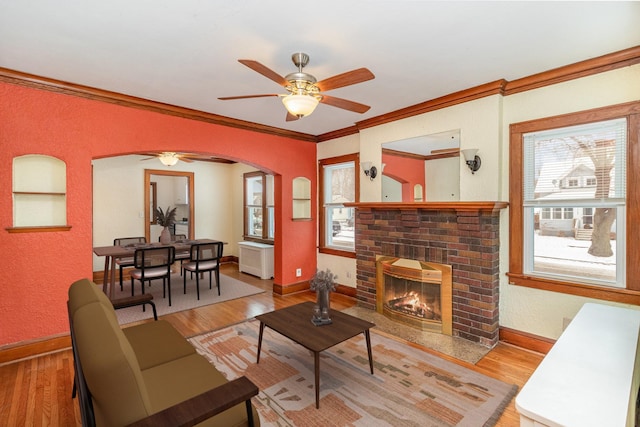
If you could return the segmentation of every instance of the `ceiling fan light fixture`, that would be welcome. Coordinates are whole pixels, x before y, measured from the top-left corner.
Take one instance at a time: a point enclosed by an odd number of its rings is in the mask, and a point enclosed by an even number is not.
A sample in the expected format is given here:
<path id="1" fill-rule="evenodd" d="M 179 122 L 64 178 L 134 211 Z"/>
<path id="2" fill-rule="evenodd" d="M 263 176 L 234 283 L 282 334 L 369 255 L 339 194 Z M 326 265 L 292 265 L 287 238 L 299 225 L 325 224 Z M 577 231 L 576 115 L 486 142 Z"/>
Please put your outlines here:
<path id="1" fill-rule="evenodd" d="M 178 161 L 179 160 L 175 152 L 163 152 L 158 157 L 161 163 L 166 166 L 171 166 L 175 165 Z"/>
<path id="2" fill-rule="evenodd" d="M 319 102 L 319 100 L 315 97 L 310 95 L 298 94 L 291 94 L 282 98 L 282 101 L 289 113 L 293 115 L 301 118 L 310 115 L 315 109 Z"/>

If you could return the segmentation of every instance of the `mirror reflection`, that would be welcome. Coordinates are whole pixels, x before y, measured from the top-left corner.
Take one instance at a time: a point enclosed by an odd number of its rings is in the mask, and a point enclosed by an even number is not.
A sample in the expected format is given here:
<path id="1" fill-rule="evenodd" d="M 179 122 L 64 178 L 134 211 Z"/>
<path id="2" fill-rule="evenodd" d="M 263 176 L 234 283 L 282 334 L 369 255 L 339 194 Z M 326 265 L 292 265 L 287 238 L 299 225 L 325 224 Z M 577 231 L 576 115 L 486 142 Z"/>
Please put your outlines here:
<path id="1" fill-rule="evenodd" d="M 159 241 L 159 237 L 163 227 L 157 225 L 156 216 L 156 210 L 159 206 L 165 211 L 175 207 L 176 209 L 176 220 L 169 230 L 172 235 L 183 235 L 191 239 L 191 225 L 193 209 L 193 202 L 190 196 L 190 188 L 192 185 L 192 173 L 188 172 L 155 170 L 149 170 L 145 169 L 145 176 L 149 183 L 148 192 L 145 196 L 149 201 L 150 210 L 146 226 L 146 234 L 148 241 L 155 242 Z"/>
<path id="2" fill-rule="evenodd" d="M 460 170 L 459 152 L 460 146 L 460 129 L 389 142 L 382 144 L 382 161 L 385 165 L 382 181 L 382 194 L 381 201 L 386 202 L 410 202 L 459 200 Z"/>

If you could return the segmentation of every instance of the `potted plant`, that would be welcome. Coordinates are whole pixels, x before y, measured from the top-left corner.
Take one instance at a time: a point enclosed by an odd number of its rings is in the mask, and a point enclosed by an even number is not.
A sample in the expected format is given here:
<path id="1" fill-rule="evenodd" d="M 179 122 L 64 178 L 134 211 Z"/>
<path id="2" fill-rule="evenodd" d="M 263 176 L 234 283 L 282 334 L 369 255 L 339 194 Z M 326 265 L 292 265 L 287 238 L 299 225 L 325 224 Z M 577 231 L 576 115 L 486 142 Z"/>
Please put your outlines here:
<path id="1" fill-rule="evenodd" d="M 169 205 L 164 213 L 161 207 L 157 207 L 157 224 L 163 226 L 163 229 L 160 236 L 160 243 L 165 244 L 169 244 L 171 241 L 171 234 L 169 228 L 175 223 L 176 217 L 176 206 L 171 210 Z"/>
<path id="2" fill-rule="evenodd" d="M 317 302 L 314 308 L 314 314 L 312 321 L 316 326 L 330 324 L 331 320 L 329 315 L 330 303 L 330 292 L 335 290 L 335 281 L 338 275 L 334 275 L 327 267 L 326 271 L 318 270 L 310 280 L 310 289 L 316 291 L 317 295 Z"/>

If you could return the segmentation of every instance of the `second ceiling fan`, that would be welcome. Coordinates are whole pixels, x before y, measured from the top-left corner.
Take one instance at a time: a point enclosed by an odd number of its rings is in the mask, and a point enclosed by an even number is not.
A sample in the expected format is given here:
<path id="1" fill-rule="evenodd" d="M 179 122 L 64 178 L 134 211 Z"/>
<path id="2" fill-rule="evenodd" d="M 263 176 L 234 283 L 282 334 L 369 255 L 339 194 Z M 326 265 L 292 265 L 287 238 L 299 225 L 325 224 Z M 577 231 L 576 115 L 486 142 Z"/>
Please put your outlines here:
<path id="1" fill-rule="evenodd" d="M 276 96 L 281 98 L 287 110 L 286 121 L 296 120 L 312 113 L 317 105 L 321 103 L 335 107 L 363 114 L 371 108 L 366 105 L 348 100 L 327 95 L 322 92 L 363 82 L 375 78 L 372 72 L 365 68 L 361 68 L 347 72 L 319 81 L 314 76 L 303 71 L 304 67 L 309 63 L 309 56 L 304 53 L 293 53 L 292 60 L 299 71 L 287 75 L 283 77 L 269 68 L 254 60 L 240 59 L 239 62 L 282 86 L 287 90 L 288 94 L 266 94 L 223 97 L 217 98 L 221 100 L 230 100 Z"/>

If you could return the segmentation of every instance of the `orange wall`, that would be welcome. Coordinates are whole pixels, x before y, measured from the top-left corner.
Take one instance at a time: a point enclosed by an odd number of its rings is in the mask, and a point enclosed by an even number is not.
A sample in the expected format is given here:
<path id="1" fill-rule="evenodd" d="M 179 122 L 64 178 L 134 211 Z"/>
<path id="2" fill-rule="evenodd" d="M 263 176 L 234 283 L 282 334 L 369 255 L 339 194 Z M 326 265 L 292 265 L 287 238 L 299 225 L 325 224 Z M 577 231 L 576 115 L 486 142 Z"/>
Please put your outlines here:
<path id="1" fill-rule="evenodd" d="M 244 162 L 276 175 L 276 232 L 274 282 L 284 286 L 297 282 L 294 269 L 301 267 L 303 271 L 312 272 L 316 270 L 316 222 L 292 222 L 292 178 L 303 175 L 312 181 L 312 199 L 316 201 L 316 145 L 312 143 L 242 130 L 14 85 L 0 82 L 0 228 L 3 235 L 0 247 L 0 269 L 3 278 L 0 284 L 0 346 L 68 332 L 66 305 L 68 286 L 77 279 L 92 276 L 92 190 L 91 159 L 152 150 L 201 152 Z M 9 233 L 4 229 L 13 226 L 12 188 L 12 158 L 26 154 L 43 154 L 57 157 L 65 162 L 67 167 L 67 220 L 72 229 L 67 232 Z M 315 204 L 311 216 L 316 217 Z"/>
<path id="2" fill-rule="evenodd" d="M 413 189 L 416 183 L 422 185 L 423 193 L 423 199 L 424 201 L 425 181 L 425 171 L 424 160 L 415 159 L 406 157 L 389 155 L 382 153 L 382 163 L 385 163 L 383 174 L 392 178 L 402 183 L 402 202 L 411 202 L 415 199 Z"/>

